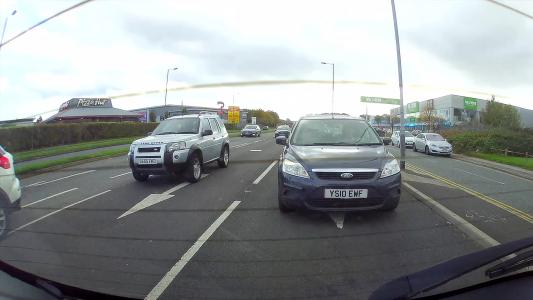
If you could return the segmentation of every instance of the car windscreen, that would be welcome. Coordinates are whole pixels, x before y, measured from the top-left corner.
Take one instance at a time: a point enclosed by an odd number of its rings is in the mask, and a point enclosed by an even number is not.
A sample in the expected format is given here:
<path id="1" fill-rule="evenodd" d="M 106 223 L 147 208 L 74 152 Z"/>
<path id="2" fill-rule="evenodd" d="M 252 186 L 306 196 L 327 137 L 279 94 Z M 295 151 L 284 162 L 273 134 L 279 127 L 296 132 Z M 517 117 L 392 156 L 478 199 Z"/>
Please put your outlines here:
<path id="1" fill-rule="evenodd" d="M 343 119 L 304 119 L 299 122 L 292 135 L 291 144 L 296 145 L 334 145 L 345 146 L 368 145 L 378 145 L 382 144 L 381 140 L 372 128 L 365 122 L 361 120 Z"/>
<path id="2" fill-rule="evenodd" d="M 441 135 L 437 134 L 426 134 L 426 139 L 430 141 L 443 141 L 445 140 Z"/>
<path id="3" fill-rule="evenodd" d="M 253 125 L 247 125 L 247 127 L 246 125 L 244 129 L 257 129 L 257 127 Z"/>
<path id="4" fill-rule="evenodd" d="M 278 125 L 277 130 L 290 130 L 290 127 L 285 125 L 283 126 L 279 126 Z"/>
<path id="5" fill-rule="evenodd" d="M 152 135 L 177 134 L 193 134 L 198 133 L 199 127 L 199 118 L 179 118 L 177 119 L 168 119 L 161 122 L 153 132 Z"/>

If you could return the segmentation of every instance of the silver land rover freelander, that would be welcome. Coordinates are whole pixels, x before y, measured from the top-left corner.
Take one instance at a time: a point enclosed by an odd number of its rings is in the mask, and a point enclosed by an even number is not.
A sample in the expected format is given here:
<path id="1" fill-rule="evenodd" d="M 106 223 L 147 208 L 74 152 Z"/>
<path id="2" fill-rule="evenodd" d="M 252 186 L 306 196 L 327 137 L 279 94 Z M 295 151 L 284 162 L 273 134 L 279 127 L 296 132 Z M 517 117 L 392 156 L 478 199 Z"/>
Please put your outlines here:
<path id="1" fill-rule="evenodd" d="M 150 175 L 163 174 L 176 174 L 183 173 L 188 181 L 197 182 L 201 177 L 204 164 L 217 161 L 219 166 L 224 168 L 228 166 L 229 160 L 229 137 L 223 122 L 216 114 L 200 113 L 200 114 L 171 117 L 161 122 L 155 130 L 148 136 L 133 142 L 128 153 L 129 162 L 134 178 L 139 181 L 146 181 Z"/>

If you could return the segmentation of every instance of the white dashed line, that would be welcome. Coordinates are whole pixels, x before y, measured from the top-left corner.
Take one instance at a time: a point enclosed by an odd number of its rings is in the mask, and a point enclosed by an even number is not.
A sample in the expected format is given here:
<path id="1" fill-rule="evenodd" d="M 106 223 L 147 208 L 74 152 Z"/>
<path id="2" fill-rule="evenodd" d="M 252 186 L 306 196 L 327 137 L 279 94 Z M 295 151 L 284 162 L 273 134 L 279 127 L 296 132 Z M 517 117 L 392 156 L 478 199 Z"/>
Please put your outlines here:
<path id="1" fill-rule="evenodd" d="M 60 195 L 79 189 L 77 188 L 72 188 L 72 189 L 61 192 L 44 198 L 27 204 L 21 206 L 21 208 L 24 208 L 41 202 L 55 197 Z"/>
<path id="2" fill-rule="evenodd" d="M 278 161 L 276 160 L 271 163 L 256 180 L 254 180 L 253 184 L 258 184 L 268 173 L 275 165 Z"/>
<path id="3" fill-rule="evenodd" d="M 104 194 L 109 192 L 112 190 L 108 190 L 98 194 L 88 197 L 59 209 L 45 215 L 34 220 L 30 222 L 20 226 L 8 232 L 8 236 L 9 235 L 13 233 L 26 227 L 36 223 L 44 219 L 76 205 L 84 202 Z"/>
<path id="4" fill-rule="evenodd" d="M 132 171 L 121 174 L 110 177 L 108 178 L 112 179 L 126 175 L 133 173 L 131 172 Z"/>
<path id="5" fill-rule="evenodd" d="M 87 171 L 73 174 L 63 177 L 48 181 L 43 181 L 35 183 L 25 186 L 26 187 L 39 186 L 55 182 L 69 178 L 89 173 L 96 171 L 97 170 L 89 170 Z"/>
<path id="6" fill-rule="evenodd" d="M 194 256 L 202 246 L 210 237 L 235 209 L 242 201 L 234 201 L 209 227 L 197 240 L 187 251 L 180 259 L 164 276 L 145 298 L 145 299 L 149 300 L 153 300 L 158 299 L 181 271 L 186 265 Z"/>

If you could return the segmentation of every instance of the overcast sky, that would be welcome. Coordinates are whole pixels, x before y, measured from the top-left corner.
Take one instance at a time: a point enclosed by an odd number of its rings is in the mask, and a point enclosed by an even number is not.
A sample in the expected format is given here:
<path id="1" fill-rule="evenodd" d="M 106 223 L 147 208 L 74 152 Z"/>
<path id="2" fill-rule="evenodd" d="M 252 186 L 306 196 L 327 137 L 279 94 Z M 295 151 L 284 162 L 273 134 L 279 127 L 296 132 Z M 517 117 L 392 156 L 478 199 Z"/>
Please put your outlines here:
<path id="1" fill-rule="evenodd" d="M 331 112 L 331 66 L 320 65 L 320 61 L 335 62 L 336 80 L 351 82 L 337 84 L 335 88 L 335 111 L 357 115 L 365 113 L 366 108 L 370 114 L 388 113 L 392 106 L 373 104 L 367 106 L 358 102 L 361 95 L 399 98 L 395 45 L 390 1 L 244 1 L 156 1 L 96 0 L 50 21 L 0 49 L 0 120 L 26 117 L 58 109 L 61 103 L 73 97 L 110 97 L 139 92 L 138 96 L 118 97 L 112 101 L 116 108 L 130 109 L 163 104 L 166 69 L 177 66 L 179 70 L 170 72 L 168 103 L 213 106 L 219 101 L 245 108 L 259 108 L 275 110 L 284 118 L 296 119 L 306 113 Z M 396 0 L 402 53 L 406 102 L 421 100 L 453 93 L 487 99 L 493 94 L 502 102 L 533 109 L 533 21 L 483 0 Z M 4 40 L 78 1 L 42 0 L 0 0 L 0 25 L 14 8 L 18 14 L 10 16 Z M 242 86 L 176 90 L 171 89 L 211 83 L 251 82 L 287 81 L 287 84 Z M 533 1 L 501 1 L 533 15 Z M 295 80 L 323 80 L 325 83 L 289 84 Z M 152 90 L 162 90 L 158 93 L 141 94 Z"/>

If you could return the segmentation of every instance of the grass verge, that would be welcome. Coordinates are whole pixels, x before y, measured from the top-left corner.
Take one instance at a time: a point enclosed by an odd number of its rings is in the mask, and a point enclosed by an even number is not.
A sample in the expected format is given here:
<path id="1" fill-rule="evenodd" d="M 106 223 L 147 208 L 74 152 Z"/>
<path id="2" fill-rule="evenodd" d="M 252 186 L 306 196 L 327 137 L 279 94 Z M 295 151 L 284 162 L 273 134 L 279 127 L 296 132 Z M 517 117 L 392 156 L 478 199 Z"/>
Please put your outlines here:
<path id="1" fill-rule="evenodd" d="M 15 166 L 15 171 L 17 175 L 20 175 L 37 172 L 46 170 L 47 171 L 58 168 L 60 168 L 83 162 L 100 159 L 118 156 L 122 155 L 126 155 L 129 150 L 129 145 L 121 148 L 107 150 L 103 150 L 96 153 L 86 154 L 75 156 L 32 163 L 25 164 L 19 167 Z"/>
<path id="2" fill-rule="evenodd" d="M 140 137 L 127 137 L 123 138 L 108 139 L 74 144 L 58 146 L 44 148 L 26 151 L 15 153 L 13 154 L 15 162 L 20 162 L 34 159 L 39 158 L 48 157 L 56 155 L 80 151 L 99 148 L 104 147 L 127 144 L 131 144 L 134 140 Z"/>
<path id="3" fill-rule="evenodd" d="M 486 153 L 475 152 L 471 152 L 466 154 L 469 156 L 497 162 L 509 165 L 514 166 L 520 167 L 529 170 L 533 170 L 533 159 L 524 157 L 506 156 L 498 154 Z"/>

